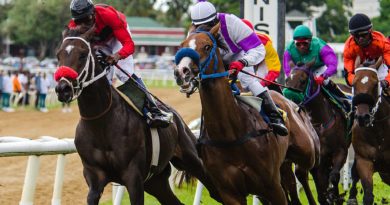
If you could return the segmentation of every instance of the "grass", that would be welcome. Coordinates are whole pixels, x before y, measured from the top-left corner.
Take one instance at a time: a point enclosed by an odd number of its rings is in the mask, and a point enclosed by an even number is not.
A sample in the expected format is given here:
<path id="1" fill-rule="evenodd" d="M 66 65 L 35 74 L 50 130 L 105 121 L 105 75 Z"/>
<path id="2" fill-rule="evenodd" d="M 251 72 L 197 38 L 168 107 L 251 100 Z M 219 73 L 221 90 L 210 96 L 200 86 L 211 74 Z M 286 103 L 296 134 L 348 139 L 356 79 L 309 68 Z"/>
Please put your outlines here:
<path id="1" fill-rule="evenodd" d="M 390 187 L 382 182 L 378 174 L 374 174 L 374 187 L 375 203 L 379 205 L 382 204 L 386 204 L 390 203 Z M 175 194 L 181 201 L 183 203 L 187 205 L 192 205 L 194 198 L 196 190 L 196 185 L 185 185 L 181 188 L 175 188 Z M 211 198 L 208 193 L 206 189 L 203 189 L 202 195 L 201 204 L 208 205 L 216 205 L 220 204 Z M 145 194 L 145 205 L 159 205 L 158 201 L 151 195 Z M 308 203 L 304 192 L 302 188 L 299 194 L 302 204 L 308 204 Z M 363 195 L 362 190 L 361 184 L 358 182 L 358 200 L 361 204 Z M 317 198 L 317 193 L 316 195 L 315 187 L 312 180 L 310 180 L 310 186 L 315 199 Z M 126 193 L 123 200 L 122 199 L 122 204 L 130 204 L 128 195 Z M 253 197 L 248 197 L 247 205 L 251 205 L 253 203 L 252 200 Z M 111 205 L 113 201 L 107 201 L 99 204 L 103 205 Z M 340 183 L 339 189 L 341 193 L 345 193 L 344 192 Z M 349 197 L 348 192 L 344 198 L 346 201 Z"/>

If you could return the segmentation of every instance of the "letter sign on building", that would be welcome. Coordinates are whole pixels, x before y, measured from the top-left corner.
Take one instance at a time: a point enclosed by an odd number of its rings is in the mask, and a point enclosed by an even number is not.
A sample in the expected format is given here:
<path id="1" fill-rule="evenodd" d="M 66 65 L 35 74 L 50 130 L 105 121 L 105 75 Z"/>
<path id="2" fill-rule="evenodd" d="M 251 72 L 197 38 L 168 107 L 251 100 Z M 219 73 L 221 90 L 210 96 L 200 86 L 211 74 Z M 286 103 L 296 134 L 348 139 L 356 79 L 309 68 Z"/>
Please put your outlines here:
<path id="1" fill-rule="evenodd" d="M 268 34 L 272 39 L 275 49 L 277 45 L 278 25 L 278 0 L 244 0 L 244 18 L 249 20 L 253 23 L 255 30 L 264 33 Z"/>

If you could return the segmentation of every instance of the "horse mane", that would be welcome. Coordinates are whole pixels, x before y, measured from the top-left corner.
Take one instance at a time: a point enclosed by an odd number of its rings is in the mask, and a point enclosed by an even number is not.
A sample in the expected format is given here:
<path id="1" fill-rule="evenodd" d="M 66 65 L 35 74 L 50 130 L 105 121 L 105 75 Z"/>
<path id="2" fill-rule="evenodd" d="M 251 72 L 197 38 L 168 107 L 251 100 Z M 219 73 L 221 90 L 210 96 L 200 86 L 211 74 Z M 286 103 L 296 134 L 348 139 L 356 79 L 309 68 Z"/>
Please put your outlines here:
<path id="1" fill-rule="evenodd" d="M 224 51 L 228 51 L 228 47 L 227 46 L 224 42 L 221 35 L 218 32 L 217 36 L 215 36 L 216 41 L 217 45 L 217 47 L 222 49 Z M 209 32 L 212 28 L 212 26 L 207 24 L 203 25 L 201 25 L 195 29 L 196 30 L 190 33 L 195 33 L 200 31 L 204 31 Z"/>

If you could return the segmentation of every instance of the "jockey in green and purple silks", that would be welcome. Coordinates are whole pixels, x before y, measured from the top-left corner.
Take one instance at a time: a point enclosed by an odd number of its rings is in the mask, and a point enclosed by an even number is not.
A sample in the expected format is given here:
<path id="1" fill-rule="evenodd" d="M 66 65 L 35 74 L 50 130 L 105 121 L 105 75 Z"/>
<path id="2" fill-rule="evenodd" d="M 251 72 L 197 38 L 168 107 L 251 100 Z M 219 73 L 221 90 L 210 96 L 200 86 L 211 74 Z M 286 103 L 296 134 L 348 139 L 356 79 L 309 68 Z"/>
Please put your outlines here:
<path id="1" fill-rule="evenodd" d="M 343 100 L 347 98 L 342 91 L 338 88 L 336 84 L 332 82 L 329 78 L 335 74 L 337 70 L 338 59 L 334 51 L 326 42 L 321 39 L 317 37 L 313 37 L 312 33 L 308 27 L 303 25 L 299 25 L 294 30 L 293 37 L 293 41 L 289 43 L 284 54 L 283 63 L 285 73 L 286 73 L 287 78 L 290 74 L 291 69 L 290 64 L 291 60 L 294 64 L 301 63 L 307 63 L 315 60 L 314 64 L 311 68 L 313 71 L 315 81 L 318 85 L 322 85 L 333 94 L 342 101 L 343 104 L 348 103 Z"/>

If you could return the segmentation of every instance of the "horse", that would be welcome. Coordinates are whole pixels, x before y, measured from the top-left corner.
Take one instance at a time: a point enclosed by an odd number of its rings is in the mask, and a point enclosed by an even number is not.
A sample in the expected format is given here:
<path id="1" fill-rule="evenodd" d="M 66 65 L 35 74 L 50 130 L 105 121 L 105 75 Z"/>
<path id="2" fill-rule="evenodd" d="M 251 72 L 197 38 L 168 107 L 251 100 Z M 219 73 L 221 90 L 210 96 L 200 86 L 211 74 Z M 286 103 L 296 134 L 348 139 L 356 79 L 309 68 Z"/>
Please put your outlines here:
<path id="1" fill-rule="evenodd" d="M 174 72 L 177 84 L 181 87 L 181 91 L 189 96 L 198 89 L 200 95 L 202 110 L 202 122 L 200 139 L 198 141 L 199 153 L 212 180 L 216 186 L 224 205 L 246 205 L 246 195 L 251 194 L 258 195 L 263 203 L 270 203 L 276 205 L 282 205 L 287 204 L 287 199 L 281 183 L 281 167 L 287 156 L 298 164 L 297 168 L 307 172 L 316 164 L 319 154 L 319 141 L 314 129 L 311 125 L 307 115 L 299 115 L 294 109 L 298 108 L 294 103 L 286 99 L 279 93 L 270 91 L 271 96 L 281 109 L 287 112 L 286 125 L 289 130 L 288 136 L 277 136 L 260 115 L 258 110 L 235 98 L 232 93 L 219 49 L 224 47 L 218 35 L 220 24 L 204 31 L 200 30 L 191 33 L 181 44 L 181 48 L 175 56 L 176 65 Z"/>
<path id="2" fill-rule="evenodd" d="M 355 62 L 355 76 L 352 83 L 353 93 L 353 105 L 355 109 L 355 120 L 352 129 L 352 145 L 355 151 L 355 156 L 356 168 L 364 190 L 363 204 L 368 205 L 373 204 L 374 200 L 373 189 L 373 173 L 378 172 L 383 182 L 390 186 L 390 138 L 388 134 L 390 131 L 390 102 L 388 89 L 382 89 L 378 75 L 378 69 L 382 63 L 382 57 L 378 58 L 376 62 L 372 65 L 360 64 L 360 58 L 358 57 Z M 356 190 L 351 198 L 356 198 Z"/>
<path id="3" fill-rule="evenodd" d="M 300 64 L 294 65 L 294 62 L 289 62 L 292 68 L 290 76 L 286 80 L 286 86 L 298 90 L 302 92 L 292 90 L 287 88 L 284 91 L 285 96 L 291 99 L 300 105 L 304 110 L 310 113 L 311 121 L 317 132 L 320 138 L 321 146 L 320 163 L 318 167 L 314 168 L 311 172 L 313 176 L 318 194 L 318 200 L 320 204 L 326 204 L 331 203 L 342 204 L 343 200 L 339 193 L 338 186 L 340 178 L 340 170 L 346 161 L 350 140 L 347 138 L 348 134 L 347 127 L 348 119 L 338 107 L 321 91 L 321 87 L 314 82 L 314 72 L 309 68 L 314 64 L 314 60 L 305 64 Z"/>
<path id="4" fill-rule="evenodd" d="M 159 128 L 155 130 L 151 130 L 143 116 L 139 113 L 126 102 L 109 82 L 106 76 L 106 70 L 97 61 L 96 50 L 92 46 L 90 41 L 94 38 L 94 26 L 82 34 L 77 30 L 64 31 L 64 38 L 57 53 L 59 67 L 56 72 L 61 78 L 55 88 L 60 102 L 68 102 L 73 99 L 77 99 L 81 119 L 76 127 L 75 145 L 83 165 L 83 174 L 89 188 L 87 203 L 97 205 L 106 184 L 110 182 L 115 182 L 125 186 L 129 194 L 131 205 L 144 205 L 144 191 L 156 197 L 161 204 L 170 205 L 177 205 L 182 204 L 173 193 L 169 185 L 168 178 L 171 172 L 170 163 L 180 170 L 184 170 L 191 175 L 197 177 L 218 200 L 218 195 L 205 170 L 203 164 L 196 151 L 196 138 L 180 116 L 174 109 L 160 102 L 162 109 L 173 114 L 173 122 L 166 128 Z M 158 143 L 152 145 L 152 132 L 158 133 L 158 138 L 160 151 L 153 149 Z M 151 166 L 152 161 L 156 161 L 155 165 Z"/>

